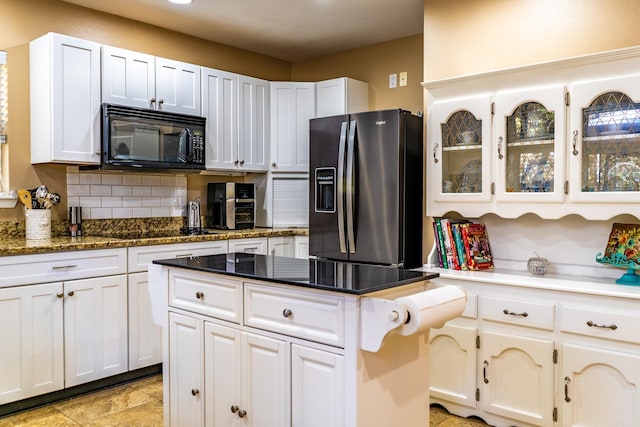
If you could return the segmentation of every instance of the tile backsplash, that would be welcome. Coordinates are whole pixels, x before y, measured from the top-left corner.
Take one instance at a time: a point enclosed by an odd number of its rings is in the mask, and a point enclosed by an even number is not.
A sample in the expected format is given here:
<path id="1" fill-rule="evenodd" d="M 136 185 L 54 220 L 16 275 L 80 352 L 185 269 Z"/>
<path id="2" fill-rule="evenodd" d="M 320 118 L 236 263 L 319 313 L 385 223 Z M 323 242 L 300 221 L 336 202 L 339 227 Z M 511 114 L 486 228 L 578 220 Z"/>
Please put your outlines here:
<path id="1" fill-rule="evenodd" d="M 94 173 L 82 172 L 69 168 L 67 172 L 67 206 L 81 206 L 83 219 L 135 218 L 172 217 L 184 216 L 187 202 L 187 176 L 131 173 Z"/>

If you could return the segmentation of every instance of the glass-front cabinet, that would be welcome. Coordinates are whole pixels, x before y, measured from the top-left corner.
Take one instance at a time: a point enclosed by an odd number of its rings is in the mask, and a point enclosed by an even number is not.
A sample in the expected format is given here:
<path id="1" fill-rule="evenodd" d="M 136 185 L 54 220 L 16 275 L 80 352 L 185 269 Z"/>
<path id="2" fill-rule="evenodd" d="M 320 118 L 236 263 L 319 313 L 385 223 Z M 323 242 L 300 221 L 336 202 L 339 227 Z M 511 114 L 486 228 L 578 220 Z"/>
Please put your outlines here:
<path id="1" fill-rule="evenodd" d="M 640 75 L 628 77 L 574 84 L 571 89 L 573 99 L 572 104 L 570 138 L 570 158 L 571 178 L 570 189 L 571 201 L 579 202 L 616 203 L 622 204 L 640 201 Z"/>
<path id="2" fill-rule="evenodd" d="M 495 97 L 494 138 L 495 147 L 492 154 L 495 163 L 496 201 L 501 202 L 533 203 L 554 202 L 563 202 L 565 197 L 564 189 L 565 175 L 564 161 L 565 157 L 564 143 L 566 108 L 565 97 L 566 89 L 562 86 L 538 88 L 509 92 L 498 92 Z"/>
<path id="3" fill-rule="evenodd" d="M 450 100 L 435 103 L 429 108 L 427 167 L 428 180 L 427 203 L 428 215 L 437 216 L 442 215 L 449 211 L 458 211 L 464 205 L 465 215 L 486 213 L 492 198 L 491 191 L 491 161 L 490 157 L 491 135 L 491 100 L 489 96 Z"/>

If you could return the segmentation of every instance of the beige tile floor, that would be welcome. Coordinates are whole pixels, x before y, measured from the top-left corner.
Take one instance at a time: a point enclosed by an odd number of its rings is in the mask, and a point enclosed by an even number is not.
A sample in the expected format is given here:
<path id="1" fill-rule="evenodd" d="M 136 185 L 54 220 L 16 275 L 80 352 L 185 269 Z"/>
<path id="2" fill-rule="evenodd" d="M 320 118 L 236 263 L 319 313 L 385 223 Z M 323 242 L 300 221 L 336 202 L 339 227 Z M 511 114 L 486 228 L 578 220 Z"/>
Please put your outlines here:
<path id="1" fill-rule="evenodd" d="M 73 426 L 110 427 L 161 427 L 163 418 L 162 409 L 162 377 L 158 375 L 55 403 L 42 407 L 8 416 L 0 419 L 0 427 L 43 426 L 69 427 Z M 479 427 L 487 425 L 476 420 L 459 418 L 448 414 L 445 410 L 438 408 L 432 408 L 430 414 L 430 427 Z"/>

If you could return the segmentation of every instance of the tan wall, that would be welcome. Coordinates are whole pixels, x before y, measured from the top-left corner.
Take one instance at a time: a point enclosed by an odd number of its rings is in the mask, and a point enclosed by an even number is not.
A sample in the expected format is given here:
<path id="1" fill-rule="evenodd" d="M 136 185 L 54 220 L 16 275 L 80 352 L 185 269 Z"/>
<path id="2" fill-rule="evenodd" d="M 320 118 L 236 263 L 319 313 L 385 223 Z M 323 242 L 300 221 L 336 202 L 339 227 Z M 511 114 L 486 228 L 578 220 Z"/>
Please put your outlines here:
<path id="1" fill-rule="evenodd" d="M 414 112 L 423 111 L 423 90 L 421 86 L 423 61 L 423 38 L 421 34 L 359 49 L 350 50 L 331 55 L 296 63 L 292 67 L 292 81 L 315 81 L 345 76 L 369 83 L 369 106 L 370 110 L 397 108 L 401 108 Z M 408 83 L 406 87 L 399 87 L 392 89 L 388 88 L 389 74 L 404 72 L 408 72 Z"/>

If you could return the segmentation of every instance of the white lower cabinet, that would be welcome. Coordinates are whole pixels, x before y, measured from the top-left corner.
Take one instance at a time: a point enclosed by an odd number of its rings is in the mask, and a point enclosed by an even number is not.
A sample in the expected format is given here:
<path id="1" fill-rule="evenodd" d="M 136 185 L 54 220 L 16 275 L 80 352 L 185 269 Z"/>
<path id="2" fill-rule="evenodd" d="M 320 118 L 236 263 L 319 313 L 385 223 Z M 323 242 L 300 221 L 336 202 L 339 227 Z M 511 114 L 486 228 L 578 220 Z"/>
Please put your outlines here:
<path id="1" fill-rule="evenodd" d="M 151 304 L 149 294 L 149 289 L 148 274 L 144 272 L 128 274 L 128 304 L 129 322 L 128 326 L 129 354 L 129 370 L 132 370 L 158 364 L 162 362 L 162 328 L 158 325 L 154 324 L 152 320 Z"/>
<path id="2" fill-rule="evenodd" d="M 270 237 L 268 240 L 268 253 L 273 256 L 294 257 L 294 238 L 291 236 L 284 237 Z"/>
<path id="3" fill-rule="evenodd" d="M 3 341 L 0 357 L 0 404 L 6 403 L 61 389 L 64 387 L 63 320 L 62 282 L 46 284 L 14 287 L 0 289 L 0 335 Z"/>
<path id="4" fill-rule="evenodd" d="M 265 236 L 261 238 L 255 238 L 233 239 L 228 240 L 228 252 L 231 253 L 237 252 L 250 253 L 264 255 L 268 255 L 268 240 Z"/>
<path id="5" fill-rule="evenodd" d="M 128 371 L 127 316 L 127 283 L 125 275 L 118 275 L 77 280 L 64 283 L 64 321 L 65 385 L 68 387 Z"/>

